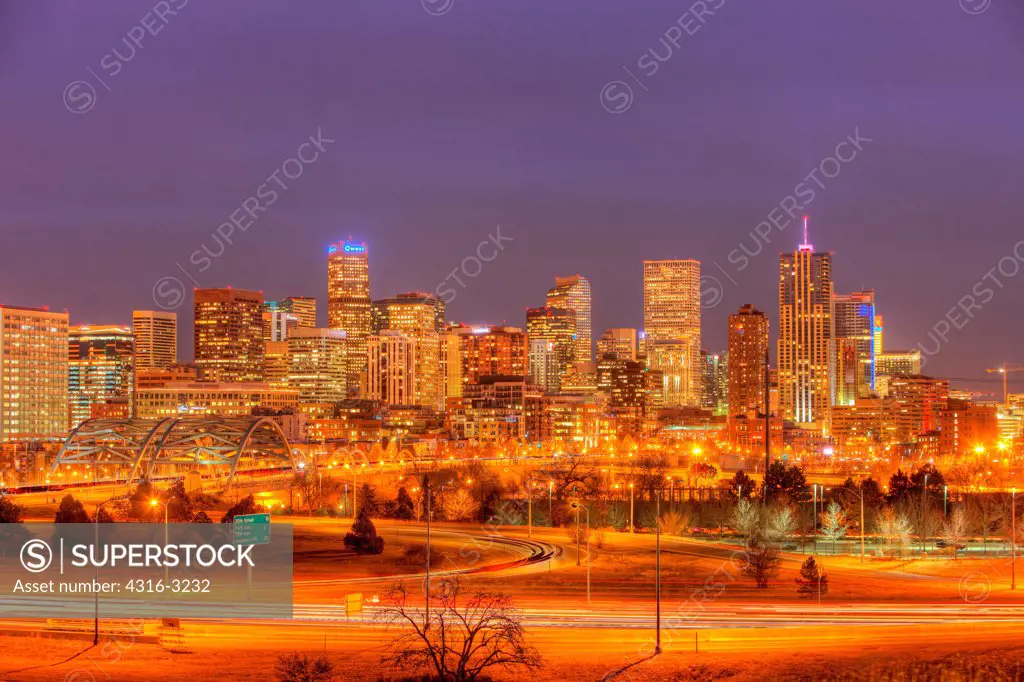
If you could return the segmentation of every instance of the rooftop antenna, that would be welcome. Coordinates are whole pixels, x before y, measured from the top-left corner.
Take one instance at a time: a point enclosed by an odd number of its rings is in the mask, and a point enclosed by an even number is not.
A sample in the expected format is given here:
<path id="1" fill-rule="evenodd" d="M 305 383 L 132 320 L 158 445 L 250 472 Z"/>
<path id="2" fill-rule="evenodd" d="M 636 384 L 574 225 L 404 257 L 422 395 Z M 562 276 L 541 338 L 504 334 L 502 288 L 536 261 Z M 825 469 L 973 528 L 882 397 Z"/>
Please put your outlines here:
<path id="1" fill-rule="evenodd" d="M 809 218 L 806 214 L 803 218 L 804 240 L 800 247 L 800 250 L 805 251 L 813 251 L 813 246 L 809 242 L 808 226 Z"/>

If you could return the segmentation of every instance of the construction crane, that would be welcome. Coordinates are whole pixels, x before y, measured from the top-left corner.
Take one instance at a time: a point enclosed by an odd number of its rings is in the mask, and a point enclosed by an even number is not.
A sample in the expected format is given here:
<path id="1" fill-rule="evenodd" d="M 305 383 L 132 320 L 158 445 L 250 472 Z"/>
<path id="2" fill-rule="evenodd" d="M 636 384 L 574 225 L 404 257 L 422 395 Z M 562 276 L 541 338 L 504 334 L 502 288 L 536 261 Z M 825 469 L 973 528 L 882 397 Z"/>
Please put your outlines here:
<path id="1" fill-rule="evenodd" d="M 985 369 L 987 373 L 998 373 L 1002 375 L 1004 399 L 1003 404 L 1008 406 L 1008 401 L 1007 378 L 1010 373 L 1020 372 L 1024 372 L 1024 365 L 1018 364 L 1004 364 L 1001 367 Z"/>

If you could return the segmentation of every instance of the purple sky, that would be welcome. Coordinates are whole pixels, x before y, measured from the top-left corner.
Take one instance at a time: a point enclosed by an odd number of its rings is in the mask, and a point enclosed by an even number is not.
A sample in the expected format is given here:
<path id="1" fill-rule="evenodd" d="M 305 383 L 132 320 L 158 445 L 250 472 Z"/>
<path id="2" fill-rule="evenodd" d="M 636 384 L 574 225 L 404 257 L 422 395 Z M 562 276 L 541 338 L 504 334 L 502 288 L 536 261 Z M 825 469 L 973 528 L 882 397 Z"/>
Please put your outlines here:
<path id="1" fill-rule="evenodd" d="M 540 304 L 555 275 L 582 272 L 594 283 L 595 333 L 610 326 L 640 326 L 643 258 L 696 258 L 724 284 L 724 298 L 703 315 L 705 347 L 723 347 L 726 314 L 748 301 L 777 317 L 777 254 L 801 241 L 794 223 L 739 272 L 727 258 L 742 242 L 754 249 L 751 231 L 855 128 L 873 141 L 823 187 L 809 207 L 814 245 L 833 251 L 837 291 L 873 286 L 887 324 L 888 347 L 934 346 L 927 333 L 1023 237 L 1024 193 L 1024 6 L 1016 0 L 992 0 L 987 11 L 971 15 L 955 0 L 862 0 L 858 2 L 706 0 L 715 15 L 681 20 L 691 30 L 651 77 L 637 63 L 649 49 L 667 55 L 660 38 L 687 10 L 691 2 L 585 0 L 456 0 L 448 13 L 433 17 L 418 0 L 357 0 L 293 3 L 168 1 L 179 10 L 112 76 L 101 64 L 114 48 L 129 56 L 123 39 L 157 3 L 150 0 L 40 3 L 0 0 L 0 156 L 0 302 L 70 309 L 73 323 L 127 323 L 133 308 L 153 308 L 153 285 L 164 276 L 187 280 L 177 262 L 203 285 L 263 289 L 268 297 L 326 294 L 325 244 L 350 235 L 370 244 L 373 296 L 433 289 L 499 225 L 513 240 L 449 305 L 450 319 L 523 325 L 525 307 Z M 1022 361 L 1024 271 L 1004 284 L 928 365 L 929 374 L 983 378 L 986 365 Z M 318 128 L 335 141 L 204 273 L 189 263 L 190 253 L 215 245 L 210 235 Z M 635 90 L 631 108 L 614 116 L 601 107 L 602 86 L 620 78 Z M 92 110 L 72 114 L 61 96 L 78 79 L 97 89 Z M 183 357 L 191 357 L 191 295 L 180 306 Z"/>

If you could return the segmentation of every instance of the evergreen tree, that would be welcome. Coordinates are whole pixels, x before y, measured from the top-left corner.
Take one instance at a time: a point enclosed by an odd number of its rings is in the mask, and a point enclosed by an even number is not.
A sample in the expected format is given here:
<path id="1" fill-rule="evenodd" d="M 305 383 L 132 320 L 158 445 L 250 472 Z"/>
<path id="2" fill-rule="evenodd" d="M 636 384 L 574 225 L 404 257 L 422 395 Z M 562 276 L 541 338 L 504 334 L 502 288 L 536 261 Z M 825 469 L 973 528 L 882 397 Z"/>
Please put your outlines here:
<path id="1" fill-rule="evenodd" d="M 380 511 L 380 504 L 375 490 L 369 483 L 364 483 L 360 488 L 358 498 L 358 504 L 361 510 L 365 508 L 369 515 L 377 515 Z"/>
<path id="2" fill-rule="evenodd" d="M 170 486 L 166 492 L 162 497 L 167 505 L 168 516 L 171 521 L 184 523 L 191 522 L 195 513 L 193 505 L 187 493 L 186 492 L 183 479 L 177 479 Z"/>
<path id="3" fill-rule="evenodd" d="M 62 499 L 56 512 L 54 522 L 59 524 L 66 523 L 89 523 L 90 519 L 81 502 L 75 499 L 71 494 L 67 494 Z"/>
<path id="4" fill-rule="evenodd" d="M 240 500 L 226 512 L 222 519 L 222 523 L 231 523 L 236 515 L 245 515 L 264 512 L 264 508 L 260 505 L 256 503 L 252 493 L 246 497 Z"/>
<path id="5" fill-rule="evenodd" d="M 371 520 L 366 506 L 362 505 L 352 526 L 352 531 L 345 536 L 344 545 L 360 554 L 382 554 L 384 544 L 383 538 L 378 536 L 374 525 Z"/>
<path id="6" fill-rule="evenodd" d="M 827 594 L 828 590 L 828 577 L 817 563 L 813 557 L 810 557 L 802 564 L 799 577 L 796 580 L 800 596 L 806 598 L 811 598 L 819 594 L 819 581 L 820 583 L 820 594 Z M 819 570 L 822 572 L 819 577 Z"/>
<path id="7" fill-rule="evenodd" d="M 899 468 L 896 473 L 892 475 L 889 482 L 888 489 L 887 501 L 891 504 L 899 503 L 909 496 L 913 486 L 909 477 Z"/>
<path id="8" fill-rule="evenodd" d="M 412 499 L 405 487 L 400 487 L 397 494 L 396 501 L 395 518 L 402 520 L 410 520 L 414 518 L 414 504 Z"/>
<path id="9" fill-rule="evenodd" d="M 741 495 L 743 499 L 750 499 L 756 494 L 757 486 L 756 482 L 746 474 L 744 470 L 739 470 L 729 483 L 729 489 L 731 496 L 735 499 L 739 499 Z"/>

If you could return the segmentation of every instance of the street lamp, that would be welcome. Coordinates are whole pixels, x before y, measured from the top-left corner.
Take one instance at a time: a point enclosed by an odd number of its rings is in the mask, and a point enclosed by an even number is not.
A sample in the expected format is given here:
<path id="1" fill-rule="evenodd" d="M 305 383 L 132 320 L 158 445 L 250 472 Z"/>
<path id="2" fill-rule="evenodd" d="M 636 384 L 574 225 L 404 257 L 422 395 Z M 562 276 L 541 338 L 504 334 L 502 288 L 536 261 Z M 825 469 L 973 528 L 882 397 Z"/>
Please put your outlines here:
<path id="1" fill-rule="evenodd" d="M 163 506 L 164 511 L 165 535 L 165 552 L 169 541 L 168 532 L 169 534 L 168 506 L 166 502 L 162 502 L 155 498 L 150 499 L 150 504 L 153 508 L 159 505 Z M 164 562 L 165 568 L 165 575 L 164 582 L 168 583 L 168 567 L 166 562 Z"/>
<path id="2" fill-rule="evenodd" d="M 587 530 L 588 534 L 587 541 L 587 550 L 588 554 L 587 565 L 587 600 L 588 606 L 591 602 L 591 557 L 589 532 L 590 526 L 589 513 L 589 509 L 578 502 L 573 502 L 572 507 L 576 510 L 577 520 L 577 566 L 580 566 L 580 521 L 579 512 L 581 508 L 586 512 L 587 520 Z"/>
<path id="3" fill-rule="evenodd" d="M 94 635 L 93 646 L 98 645 L 99 629 L 99 604 L 98 599 L 99 591 L 94 592 Z M 99 522 L 100 512 L 103 506 L 115 500 L 114 497 L 98 504 L 94 513 L 95 541 L 95 546 L 99 547 Z M 98 563 L 95 567 L 95 578 L 98 585 L 98 577 Z"/>
<path id="4" fill-rule="evenodd" d="M 549 520 L 549 526 L 554 527 L 553 512 L 552 500 L 553 492 L 553 481 L 549 479 Z"/>
<path id="5" fill-rule="evenodd" d="M 629 530 L 630 534 L 634 534 L 634 485 L 632 482 L 629 484 L 630 492 L 630 517 Z"/>
<path id="6" fill-rule="evenodd" d="M 1011 540 L 1011 590 L 1015 590 L 1016 586 L 1015 569 L 1015 564 L 1016 524 L 1015 487 L 1012 490 L 1011 504 L 1012 514 L 1012 522 L 1011 531 L 1012 535 Z"/>

